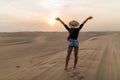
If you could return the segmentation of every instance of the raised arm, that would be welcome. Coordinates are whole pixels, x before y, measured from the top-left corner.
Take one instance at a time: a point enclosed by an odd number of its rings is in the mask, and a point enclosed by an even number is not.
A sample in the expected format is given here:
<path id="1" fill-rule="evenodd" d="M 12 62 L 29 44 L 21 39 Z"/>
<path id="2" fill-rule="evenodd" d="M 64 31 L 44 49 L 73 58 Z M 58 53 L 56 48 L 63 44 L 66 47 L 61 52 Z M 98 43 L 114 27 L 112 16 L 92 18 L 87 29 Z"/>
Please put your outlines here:
<path id="1" fill-rule="evenodd" d="M 89 17 L 84 21 L 83 22 L 80 26 L 79 29 L 81 29 L 87 21 L 93 18 L 91 15 L 90 17 Z"/>
<path id="2" fill-rule="evenodd" d="M 88 17 L 85 21 L 84 20 L 82 24 L 84 25 L 87 21 L 93 18 L 91 15 L 90 17 Z"/>
<path id="3" fill-rule="evenodd" d="M 69 31 L 70 28 L 58 17 L 57 16 L 56 20 L 61 22 L 68 31 Z"/>
<path id="4" fill-rule="evenodd" d="M 57 16 L 56 20 L 59 21 L 64 25 L 67 25 L 58 17 Z"/>

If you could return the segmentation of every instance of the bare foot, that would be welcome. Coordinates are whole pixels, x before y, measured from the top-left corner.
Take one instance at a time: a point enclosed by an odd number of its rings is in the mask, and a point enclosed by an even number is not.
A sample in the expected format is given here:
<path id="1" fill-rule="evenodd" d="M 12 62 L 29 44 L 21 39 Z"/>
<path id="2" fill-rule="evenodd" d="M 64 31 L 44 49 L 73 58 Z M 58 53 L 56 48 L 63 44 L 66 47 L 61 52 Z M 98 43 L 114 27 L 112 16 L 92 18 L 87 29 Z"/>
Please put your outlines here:
<path id="1" fill-rule="evenodd" d="M 76 69 L 76 67 L 73 67 L 73 69 Z"/>
<path id="2" fill-rule="evenodd" d="M 67 67 L 63 70 L 68 70 Z"/>

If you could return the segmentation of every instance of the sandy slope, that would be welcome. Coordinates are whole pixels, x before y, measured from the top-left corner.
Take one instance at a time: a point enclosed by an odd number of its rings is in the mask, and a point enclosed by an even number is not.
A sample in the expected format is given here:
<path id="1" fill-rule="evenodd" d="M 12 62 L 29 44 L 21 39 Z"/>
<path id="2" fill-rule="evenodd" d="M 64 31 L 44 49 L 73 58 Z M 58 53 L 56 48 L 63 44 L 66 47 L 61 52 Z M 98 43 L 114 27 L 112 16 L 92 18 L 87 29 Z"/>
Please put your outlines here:
<path id="1" fill-rule="evenodd" d="M 120 75 L 120 42 L 119 44 L 120 38 L 119 39 L 120 33 L 89 33 L 89 35 L 85 33 L 81 35 L 79 40 L 81 41 L 79 49 L 79 59 L 77 67 L 77 69 L 72 69 L 74 58 L 72 54 L 71 59 L 69 65 L 69 70 L 67 71 L 64 70 L 64 65 L 66 53 L 67 43 L 68 42 L 64 40 L 65 36 L 61 36 L 62 33 L 57 34 L 51 33 L 43 33 L 39 35 L 37 34 L 28 37 L 28 35 L 26 36 L 19 37 L 19 38 L 15 36 L 14 37 L 9 36 L 9 40 L 7 35 L 7 37 L 4 37 L 8 39 L 5 39 L 1 38 L 0 54 L 0 80 L 120 80 L 119 73 Z M 52 39 L 51 43 L 48 42 Z M 54 37 L 51 36 L 54 35 Z M 2 42 L 5 41 L 6 40 L 6 42 Z M 22 43 L 25 42 L 27 43 Z"/>

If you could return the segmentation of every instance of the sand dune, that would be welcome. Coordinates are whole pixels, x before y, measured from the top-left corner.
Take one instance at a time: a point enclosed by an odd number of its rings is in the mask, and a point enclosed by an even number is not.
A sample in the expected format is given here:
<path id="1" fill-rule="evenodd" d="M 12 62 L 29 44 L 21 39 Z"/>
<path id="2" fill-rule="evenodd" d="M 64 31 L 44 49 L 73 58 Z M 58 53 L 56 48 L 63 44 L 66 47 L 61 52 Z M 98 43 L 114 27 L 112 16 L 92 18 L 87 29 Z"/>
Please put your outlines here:
<path id="1" fill-rule="evenodd" d="M 1 33 L 0 36 L 0 80 L 120 80 L 119 73 L 120 75 L 120 62 L 119 64 L 120 58 L 120 37 L 119 39 L 120 33 L 118 32 L 92 32 L 80 33 L 79 39 L 80 43 L 79 50 L 79 59 L 78 64 L 76 69 L 72 69 L 74 57 L 72 54 L 71 59 L 69 64 L 69 68 L 66 72 L 64 69 L 65 58 L 67 49 L 67 44 L 69 43 L 65 40 L 67 35 L 66 33 L 59 33 L 55 32 L 47 33 L 38 33 L 40 32 L 29 33 L 25 32 L 27 33 Z"/>

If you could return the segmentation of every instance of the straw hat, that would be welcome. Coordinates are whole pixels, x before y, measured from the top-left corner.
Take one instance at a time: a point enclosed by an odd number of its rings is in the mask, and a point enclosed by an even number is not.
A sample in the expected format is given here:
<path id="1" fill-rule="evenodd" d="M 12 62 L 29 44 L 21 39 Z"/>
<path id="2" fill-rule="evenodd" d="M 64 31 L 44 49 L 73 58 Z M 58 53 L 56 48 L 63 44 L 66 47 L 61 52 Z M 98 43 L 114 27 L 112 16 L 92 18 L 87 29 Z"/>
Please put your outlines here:
<path id="1" fill-rule="evenodd" d="M 69 22 L 69 26 L 72 28 L 77 28 L 79 26 L 79 22 L 78 22 L 74 20 L 73 20 Z"/>

